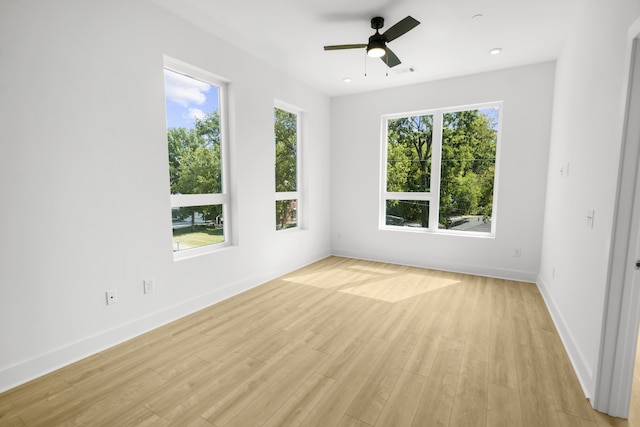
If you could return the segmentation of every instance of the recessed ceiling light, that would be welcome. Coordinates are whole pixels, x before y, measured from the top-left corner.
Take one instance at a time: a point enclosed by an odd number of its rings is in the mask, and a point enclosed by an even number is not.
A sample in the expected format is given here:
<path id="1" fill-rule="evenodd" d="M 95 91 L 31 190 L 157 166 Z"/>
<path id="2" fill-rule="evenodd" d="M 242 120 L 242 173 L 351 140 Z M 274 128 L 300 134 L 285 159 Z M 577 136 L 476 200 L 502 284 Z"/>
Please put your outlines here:
<path id="1" fill-rule="evenodd" d="M 494 48 L 489 51 L 489 53 L 492 55 L 497 55 L 501 53 L 502 52 L 502 48 Z"/>
<path id="2" fill-rule="evenodd" d="M 343 80 L 344 83 L 349 83 L 353 80 L 349 77 L 344 77 Z"/>
<path id="3" fill-rule="evenodd" d="M 478 19 L 483 17 L 483 15 L 481 14 L 476 14 L 472 16 L 472 19 Z"/>

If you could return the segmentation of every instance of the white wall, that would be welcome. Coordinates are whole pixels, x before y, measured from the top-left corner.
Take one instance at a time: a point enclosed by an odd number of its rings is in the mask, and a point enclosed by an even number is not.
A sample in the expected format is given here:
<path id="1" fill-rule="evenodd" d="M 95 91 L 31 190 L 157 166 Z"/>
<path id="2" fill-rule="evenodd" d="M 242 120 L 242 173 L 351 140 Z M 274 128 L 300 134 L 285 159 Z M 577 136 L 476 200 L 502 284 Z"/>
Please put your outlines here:
<path id="1" fill-rule="evenodd" d="M 553 120 L 540 275 L 538 282 L 587 396 L 593 397 L 597 369 L 611 240 L 623 121 L 623 83 L 628 27 L 640 14 L 640 3 L 636 0 L 617 0 L 610 2 L 600 2 L 593 0 L 584 4 L 582 16 L 570 33 L 570 40 L 558 60 L 553 113 Z M 594 228 L 587 227 L 586 216 L 589 209 L 595 210 Z M 558 170 L 566 162 L 570 163 L 570 176 L 561 178 Z"/>
<path id="2" fill-rule="evenodd" d="M 0 391 L 258 284 L 270 278 L 327 255 L 330 249 L 329 193 L 330 99 L 143 0 L 91 1 L 6 1 L 0 3 L 0 192 L 2 199 L 0 228 Z M 177 262 L 173 262 L 163 87 L 163 53 L 229 79 L 234 217 L 237 227 L 234 246 L 212 254 Z M 304 109 L 304 182 L 306 230 L 275 234 L 273 147 L 273 103 L 276 98 Z M 120 303 L 106 307 L 104 291 L 117 288 Z M 143 296 L 142 279 L 154 278 L 156 293 Z"/>
<path id="3" fill-rule="evenodd" d="M 332 99 L 332 149 L 331 156 L 332 178 L 332 249 L 335 254 L 476 274 L 534 281 L 538 272 L 549 140 L 554 77 L 554 63 L 545 63 L 482 74 Z M 502 115 L 502 138 L 500 148 L 496 233 L 495 238 L 490 238 L 379 230 L 380 146 L 381 115 L 445 107 L 459 106 L 492 101 L 504 101 Z M 513 256 L 515 248 L 520 248 L 522 256 L 518 259 Z"/>

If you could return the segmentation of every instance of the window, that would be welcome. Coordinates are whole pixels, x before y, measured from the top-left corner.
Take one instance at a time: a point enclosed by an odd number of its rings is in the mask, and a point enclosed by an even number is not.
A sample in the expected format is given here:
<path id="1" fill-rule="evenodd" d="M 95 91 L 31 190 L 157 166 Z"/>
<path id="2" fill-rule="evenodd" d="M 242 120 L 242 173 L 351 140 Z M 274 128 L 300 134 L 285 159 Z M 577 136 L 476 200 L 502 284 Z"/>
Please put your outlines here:
<path id="1" fill-rule="evenodd" d="M 300 203 L 299 186 L 300 182 L 299 159 L 299 113 L 289 111 L 282 108 L 274 107 L 275 158 L 275 198 L 276 230 L 294 228 L 299 226 L 299 207 Z"/>
<path id="2" fill-rule="evenodd" d="M 225 156 L 224 111 L 223 104 L 225 84 L 214 77 L 203 71 L 174 60 L 165 59 L 164 79 L 166 108 L 170 193 L 173 236 L 173 250 L 176 255 L 185 251 L 191 254 L 209 251 L 213 247 L 218 247 L 228 242 L 226 218 L 228 218 L 229 198 L 227 192 Z"/>
<path id="3" fill-rule="evenodd" d="M 384 116 L 384 137 L 383 161 L 384 167 L 381 203 L 381 227 L 397 229 L 407 227 L 420 230 L 448 230 L 454 233 L 478 233 L 494 235 L 495 180 L 497 149 L 499 137 L 499 121 L 500 103 L 456 109 L 444 109 L 418 113 L 411 115 Z"/>

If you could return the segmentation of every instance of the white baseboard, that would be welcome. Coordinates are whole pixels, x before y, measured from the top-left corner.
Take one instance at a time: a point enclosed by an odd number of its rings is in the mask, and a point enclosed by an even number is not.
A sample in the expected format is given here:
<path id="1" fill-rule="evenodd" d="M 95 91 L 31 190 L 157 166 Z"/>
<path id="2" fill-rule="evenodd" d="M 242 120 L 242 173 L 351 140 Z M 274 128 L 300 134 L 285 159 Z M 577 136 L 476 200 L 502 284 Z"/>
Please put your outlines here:
<path id="1" fill-rule="evenodd" d="M 390 256 L 381 257 L 370 253 L 333 248 L 332 255 L 365 260 L 390 263 L 437 270 L 503 279 L 533 283 L 535 283 L 537 278 L 537 273 L 523 271 L 493 268 L 477 265 L 453 264 L 430 263 L 428 262 L 420 263 L 412 262 L 408 263 L 402 258 L 396 259 Z"/>
<path id="2" fill-rule="evenodd" d="M 594 383 L 593 372 L 579 348 L 576 344 L 576 342 L 567 326 L 565 321 L 561 313 L 558 309 L 545 284 L 543 278 L 539 276 L 536 282 L 542 296 L 563 344 L 586 398 L 592 401 L 591 391 Z"/>

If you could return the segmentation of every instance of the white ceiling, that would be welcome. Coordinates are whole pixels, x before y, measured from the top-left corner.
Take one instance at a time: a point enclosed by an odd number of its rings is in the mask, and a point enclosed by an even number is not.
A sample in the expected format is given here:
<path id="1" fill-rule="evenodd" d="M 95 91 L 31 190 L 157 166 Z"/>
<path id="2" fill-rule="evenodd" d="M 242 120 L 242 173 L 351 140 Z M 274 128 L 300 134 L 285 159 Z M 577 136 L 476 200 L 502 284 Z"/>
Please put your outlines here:
<path id="1" fill-rule="evenodd" d="M 336 96 L 552 60 L 557 58 L 571 22 L 579 11 L 580 0 L 298 0 L 150 0 L 158 5 L 245 51 L 266 61 L 294 77 L 330 96 Z M 420 21 L 421 25 L 388 44 L 403 63 L 387 71 L 381 59 L 365 58 L 365 50 L 323 51 L 323 45 L 366 43 L 374 31 L 370 26 L 370 18 L 381 15 L 385 20 L 383 31 L 408 15 Z M 504 51 L 499 55 L 489 55 L 488 50 L 500 46 Z M 349 76 L 353 81 L 347 84 L 342 81 Z M 410 66 L 416 72 L 405 72 Z"/>

